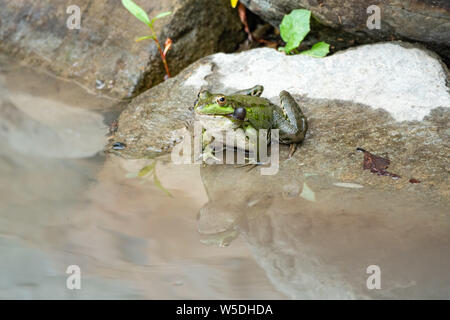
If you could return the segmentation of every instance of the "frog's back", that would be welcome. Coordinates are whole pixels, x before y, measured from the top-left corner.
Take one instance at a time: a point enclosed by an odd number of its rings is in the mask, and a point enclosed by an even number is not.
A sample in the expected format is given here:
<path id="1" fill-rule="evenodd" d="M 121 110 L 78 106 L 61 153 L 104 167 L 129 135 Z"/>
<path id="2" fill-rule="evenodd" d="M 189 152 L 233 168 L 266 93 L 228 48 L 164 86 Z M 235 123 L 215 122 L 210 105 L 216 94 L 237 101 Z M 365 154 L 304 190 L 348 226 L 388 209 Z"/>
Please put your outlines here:
<path id="1" fill-rule="evenodd" d="M 267 99 L 262 97 L 256 96 L 245 95 L 235 94 L 237 95 L 233 95 L 227 96 L 227 100 L 235 107 L 243 107 L 248 108 L 261 107 L 265 107 L 273 104 Z"/>

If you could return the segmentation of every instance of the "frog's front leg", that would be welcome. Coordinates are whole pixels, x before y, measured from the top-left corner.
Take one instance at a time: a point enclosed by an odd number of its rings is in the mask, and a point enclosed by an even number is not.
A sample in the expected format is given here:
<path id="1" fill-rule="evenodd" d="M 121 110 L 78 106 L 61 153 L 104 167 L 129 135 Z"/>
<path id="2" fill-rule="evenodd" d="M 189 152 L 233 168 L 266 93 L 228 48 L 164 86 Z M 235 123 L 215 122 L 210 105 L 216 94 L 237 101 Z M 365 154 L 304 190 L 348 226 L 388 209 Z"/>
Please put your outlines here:
<path id="1" fill-rule="evenodd" d="M 248 89 L 240 90 L 236 92 L 233 93 L 233 95 L 243 95 L 256 96 L 260 97 L 263 92 L 264 88 L 262 85 L 257 85 L 253 87 Z"/>
<path id="2" fill-rule="evenodd" d="M 293 155 L 297 147 L 297 144 L 301 143 L 304 139 L 308 128 L 307 120 L 302 111 L 300 107 L 290 93 L 286 91 L 281 91 L 279 96 L 281 103 L 281 108 L 285 117 L 286 121 L 280 128 L 280 141 L 283 143 L 290 144 L 289 159 Z"/>
<path id="3" fill-rule="evenodd" d="M 236 139 L 237 144 L 236 146 L 239 152 L 248 152 L 248 157 L 244 155 L 243 159 L 246 163 L 238 165 L 238 167 L 251 166 L 250 169 L 257 165 L 262 164 L 260 161 L 259 146 L 260 143 L 259 138 L 259 131 L 247 123 L 243 127 L 242 134 L 237 134 Z"/>
<path id="4" fill-rule="evenodd" d="M 211 145 L 214 140 L 214 136 L 207 130 L 204 129 L 202 135 L 202 152 L 200 156 L 200 157 L 205 163 L 209 163 L 211 159 L 216 161 L 220 161 L 221 160 L 214 156 L 214 151 Z"/>

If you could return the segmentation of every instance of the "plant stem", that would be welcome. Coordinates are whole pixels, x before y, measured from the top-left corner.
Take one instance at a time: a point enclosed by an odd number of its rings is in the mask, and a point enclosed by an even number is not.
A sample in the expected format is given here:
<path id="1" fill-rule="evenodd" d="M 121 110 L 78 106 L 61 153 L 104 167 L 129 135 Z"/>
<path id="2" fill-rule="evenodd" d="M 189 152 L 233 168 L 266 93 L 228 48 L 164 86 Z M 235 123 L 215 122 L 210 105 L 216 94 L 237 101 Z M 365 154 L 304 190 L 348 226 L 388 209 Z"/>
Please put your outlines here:
<path id="1" fill-rule="evenodd" d="M 163 51 L 160 44 L 159 40 L 158 40 L 155 32 L 152 25 L 149 25 L 150 28 L 152 32 L 153 38 L 156 44 L 162 59 L 165 69 L 166 73 L 169 79 L 171 77 L 168 65 Z"/>
<path id="2" fill-rule="evenodd" d="M 165 69 L 166 73 L 169 78 L 171 77 L 168 65 L 166 59 L 159 42 L 157 38 L 155 36 L 154 40 L 157 46 L 161 56 Z"/>

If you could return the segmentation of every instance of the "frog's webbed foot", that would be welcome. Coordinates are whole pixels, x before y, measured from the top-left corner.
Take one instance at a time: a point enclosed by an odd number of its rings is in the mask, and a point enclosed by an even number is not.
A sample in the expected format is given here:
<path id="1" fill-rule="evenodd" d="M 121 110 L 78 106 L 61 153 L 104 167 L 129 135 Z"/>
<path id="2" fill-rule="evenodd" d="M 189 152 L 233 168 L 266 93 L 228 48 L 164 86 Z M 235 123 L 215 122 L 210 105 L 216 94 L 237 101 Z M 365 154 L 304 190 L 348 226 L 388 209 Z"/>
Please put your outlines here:
<path id="1" fill-rule="evenodd" d="M 259 165 L 259 163 L 248 163 L 246 164 L 236 165 L 236 168 L 242 168 L 247 167 L 246 172 L 248 172 L 255 168 L 255 167 Z"/>
<path id="2" fill-rule="evenodd" d="M 262 85 L 257 85 L 253 87 L 248 89 L 240 90 L 236 92 L 235 92 L 232 94 L 243 95 L 256 96 L 260 97 L 263 92 L 264 88 Z"/>
<path id="3" fill-rule="evenodd" d="M 208 164 L 212 164 L 214 162 L 220 162 L 221 160 L 214 155 L 214 151 L 212 147 L 209 145 L 208 145 L 204 147 L 203 151 L 200 155 L 200 157 L 204 163 Z"/>

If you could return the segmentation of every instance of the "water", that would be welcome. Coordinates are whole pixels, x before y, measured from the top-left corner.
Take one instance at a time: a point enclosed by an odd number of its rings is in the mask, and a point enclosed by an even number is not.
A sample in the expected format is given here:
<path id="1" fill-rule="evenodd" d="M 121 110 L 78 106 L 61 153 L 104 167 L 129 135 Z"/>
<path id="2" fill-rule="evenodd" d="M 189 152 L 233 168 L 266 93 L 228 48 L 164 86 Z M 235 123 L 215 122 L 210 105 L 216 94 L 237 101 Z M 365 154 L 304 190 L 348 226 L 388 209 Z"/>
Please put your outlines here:
<path id="1" fill-rule="evenodd" d="M 114 156 L 105 156 L 102 150 L 107 141 L 108 125 L 125 105 L 121 102 L 93 95 L 76 85 L 0 60 L 0 273 L 0 298 L 118 299 L 237 299 L 437 297 L 450 299 L 450 221 L 446 202 L 431 204 L 416 200 L 406 193 L 392 194 L 374 191 L 349 184 L 340 185 L 327 176 L 281 174 L 270 177 L 260 176 L 257 170 L 248 171 L 229 166 L 222 168 L 172 164 L 169 157 L 158 158 L 155 171 L 163 186 L 172 194 L 171 198 L 149 178 L 133 178 L 138 171 L 154 160 L 127 160 Z M 82 273 L 82 290 L 67 290 L 66 285 L 68 265 L 79 265 Z M 368 290 L 366 267 L 374 264 L 380 266 L 382 273 L 382 290 Z"/>

